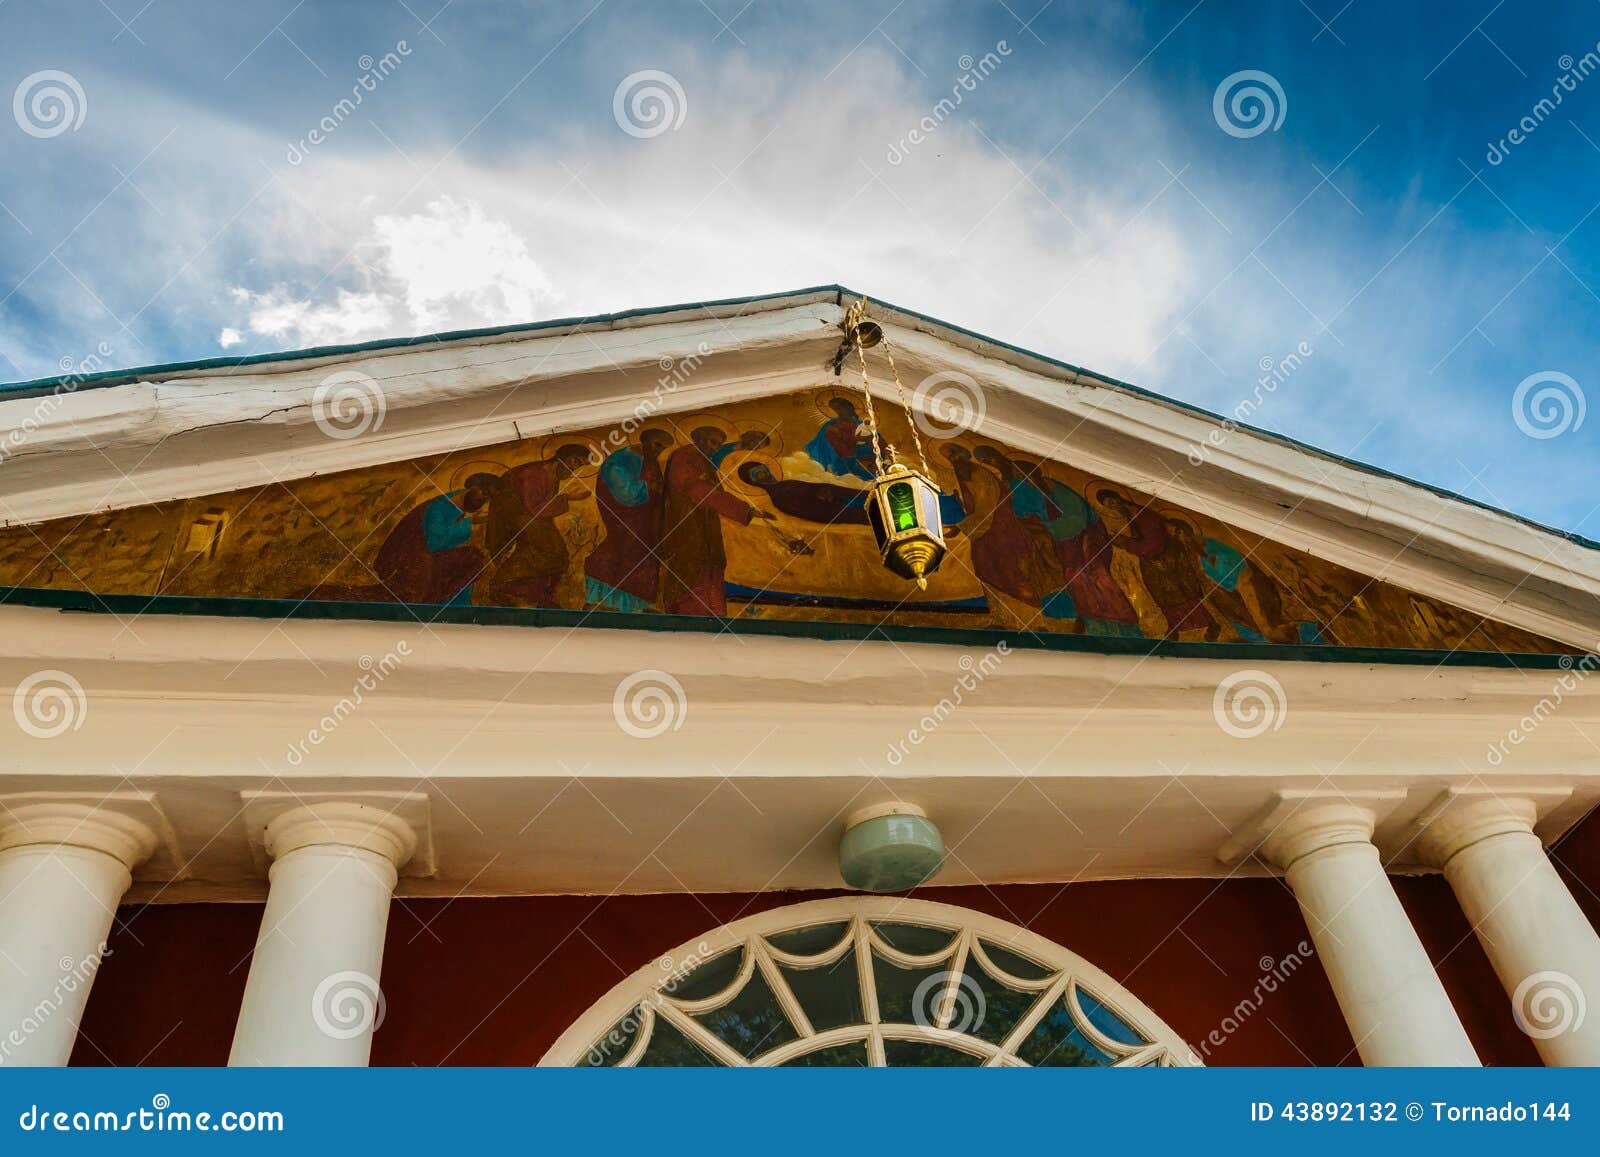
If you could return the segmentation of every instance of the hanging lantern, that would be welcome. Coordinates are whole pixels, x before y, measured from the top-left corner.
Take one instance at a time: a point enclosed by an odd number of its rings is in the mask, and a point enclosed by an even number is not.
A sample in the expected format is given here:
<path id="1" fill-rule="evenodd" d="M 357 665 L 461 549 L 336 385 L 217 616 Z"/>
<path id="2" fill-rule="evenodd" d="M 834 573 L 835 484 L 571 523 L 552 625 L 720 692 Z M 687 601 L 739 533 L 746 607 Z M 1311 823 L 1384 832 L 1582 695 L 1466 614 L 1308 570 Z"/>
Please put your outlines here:
<path id="1" fill-rule="evenodd" d="M 926 476 L 897 461 L 873 483 L 868 502 L 869 518 L 884 564 L 894 573 L 917 582 L 919 588 L 926 589 L 926 576 L 937 570 L 945 553 L 938 489 Z"/>
<path id="2" fill-rule="evenodd" d="M 866 316 L 867 302 L 863 297 L 848 310 L 844 325 L 846 338 L 835 361 L 836 373 L 849 349 L 855 349 L 860 365 L 867 415 L 866 432 L 871 441 L 876 469 L 867 501 L 869 519 L 885 566 L 897 575 L 916 582 L 921 589 L 927 589 L 926 577 L 937 570 L 946 552 L 938 488 L 931 479 L 917 430 L 881 326 Z M 864 350 L 882 343 L 913 441 L 920 470 L 900 462 L 893 447 L 882 442 L 869 385 Z"/>

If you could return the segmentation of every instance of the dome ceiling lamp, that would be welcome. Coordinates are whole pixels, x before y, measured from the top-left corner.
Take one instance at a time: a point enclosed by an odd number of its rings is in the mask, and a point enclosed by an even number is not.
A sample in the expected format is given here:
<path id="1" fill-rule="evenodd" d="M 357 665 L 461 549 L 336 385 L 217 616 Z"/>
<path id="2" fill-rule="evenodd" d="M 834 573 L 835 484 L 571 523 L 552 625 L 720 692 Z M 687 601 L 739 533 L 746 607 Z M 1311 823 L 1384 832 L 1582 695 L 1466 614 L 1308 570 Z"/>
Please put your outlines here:
<path id="1" fill-rule="evenodd" d="M 848 309 L 843 325 L 846 338 L 835 361 L 836 374 L 852 348 L 857 355 L 867 416 L 865 427 L 872 448 L 875 468 L 867 503 L 870 521 L 884 565 L 892 572 L 926 589 L 928 576 L 937 570 L 946 552 L 940 508 L 940 492 L 931 477 L 920 438 L 882 326 L 867 316 L 868 300 L 862 297 Z M 864 350 L 882 345 L 915 451 L 916 467 L 901 461 L 896 449 L 883 438 L 876 417 Z"/>

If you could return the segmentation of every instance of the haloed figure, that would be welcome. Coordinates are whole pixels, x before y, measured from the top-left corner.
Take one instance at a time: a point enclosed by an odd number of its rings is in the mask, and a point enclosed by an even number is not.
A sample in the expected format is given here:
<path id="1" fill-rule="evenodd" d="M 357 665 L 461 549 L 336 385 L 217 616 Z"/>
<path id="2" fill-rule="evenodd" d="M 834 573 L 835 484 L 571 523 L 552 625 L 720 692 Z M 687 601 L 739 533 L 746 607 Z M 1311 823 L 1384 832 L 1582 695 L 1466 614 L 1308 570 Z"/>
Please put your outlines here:
<path id="1" fill-rule="evenodd" d="M 754 519 L 774 520 L 775 515 L 755 508 L 722 488 L 714 459 L 728 439 L 717 427 L 704 426 L 693 429 L 690 444 L 676 448 L 670 455 L 665 473 L 666 491 L 662 518 L 660 596 L 661 607 L 670 614 L 726 615 L 725 573 L 726 555 L 721 522 L 725 519 L 746 526 Z"/>
<path id="2" fill-rule="evenodd" d="M 554 520 L 568 512 L 571 499 L 559 489 L 562 483 L 574 477 L 589 459 L 585 447 L 571 443 L 562 446 L 549 458 L 525 463 L 506 472 L 490 495 L 485 539 L 494 567 L 488 593 L 496 605 L 543 607 L 553 606 L 557 586 L 570 562 L 568 547 Z"/>
<path id="3" fill-rule="evenodd" d="M 470 603 L 472 587 L 487 563 L 483 552 L 470 544 L 473 527 L 472 516 L 486 505 L 501 480 L 492 474 L 473 474 L 466 479 L 464 488 L 440 495 L 412 509 L 385 539 L 371 568 L 377 583 L 356 585 L 322 584 L 308 591 L 302 596 L 309 599 L 459 605 Z"/>
<path id="4" fill-rule="evenodd" d="M 596 503 L 605 538 L 585 561 L 585 600 L 587 605 L 629 612 L 648 611 L 656 599 L 659 577 L 657 551 L 660 544 L 665 485 L 660 459 L 672 442 L 672 436 L 664 430 L 653 428 L 642 431 L 638 443 L 617 450 L 605 458 L 600 467 Z"/>

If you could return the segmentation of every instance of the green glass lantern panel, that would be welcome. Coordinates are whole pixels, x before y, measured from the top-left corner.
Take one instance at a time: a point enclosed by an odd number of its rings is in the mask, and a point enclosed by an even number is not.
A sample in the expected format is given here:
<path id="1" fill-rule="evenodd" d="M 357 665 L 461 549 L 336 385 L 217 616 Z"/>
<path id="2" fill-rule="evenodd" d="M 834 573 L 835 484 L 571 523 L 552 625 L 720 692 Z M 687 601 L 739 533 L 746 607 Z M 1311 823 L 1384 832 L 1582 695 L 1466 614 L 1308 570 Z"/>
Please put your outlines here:
<path id="1" fill-rule="evenodd" d="M 916 495 L 911 485 L 906 482 L 897 482 L 888 487 L 887 498 L 893 526 L 896 533 L 914 529 L 919 525 L 916 504 Z"/>

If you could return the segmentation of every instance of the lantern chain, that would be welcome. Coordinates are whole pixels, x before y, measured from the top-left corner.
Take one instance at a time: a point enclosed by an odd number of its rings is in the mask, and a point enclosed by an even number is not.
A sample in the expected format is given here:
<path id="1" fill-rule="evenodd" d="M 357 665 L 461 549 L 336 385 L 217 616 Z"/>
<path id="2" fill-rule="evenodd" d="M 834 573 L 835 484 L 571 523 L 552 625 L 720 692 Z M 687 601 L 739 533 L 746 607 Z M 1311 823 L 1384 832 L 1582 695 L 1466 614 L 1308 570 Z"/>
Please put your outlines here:
<path id="1" fill-rule="evenodd" d="M 871 441 L 878 474 L 883 476 L 885 469 L 881 438 L 875 414 L 863 344 L 860 335 L 860 324 L 866 320 L 868 301 L 864 296 L 850 307 L 846 316 L 846 327 L 849 338 L 857 353 L 862 376 L 862 388 L 866 402 Z M 908 404 L 903 384 L 900 380 L 886 332 L 881 339 L 897 393 L 899 403 L 910 430 L 921 473 L 931 478 L 923 446 L 914 417 Z M 891 445 L 890 451 L 891 459 L 894 453 Z"/>

